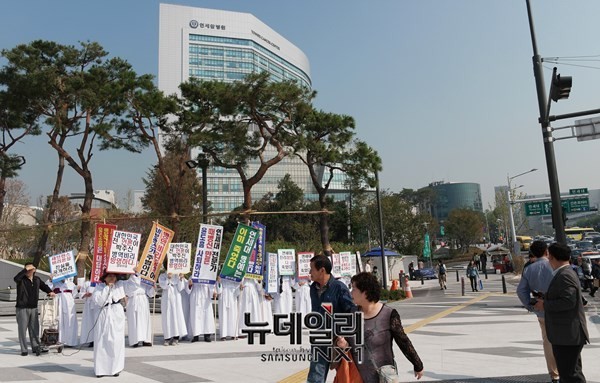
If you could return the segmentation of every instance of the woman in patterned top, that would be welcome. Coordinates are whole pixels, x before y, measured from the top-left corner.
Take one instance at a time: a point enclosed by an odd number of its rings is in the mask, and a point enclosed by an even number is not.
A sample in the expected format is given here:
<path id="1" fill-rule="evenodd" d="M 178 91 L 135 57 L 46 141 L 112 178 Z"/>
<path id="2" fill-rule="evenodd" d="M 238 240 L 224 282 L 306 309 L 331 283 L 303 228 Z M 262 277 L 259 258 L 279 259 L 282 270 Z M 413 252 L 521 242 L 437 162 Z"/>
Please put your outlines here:
<path id="1" fill-rule="evenodd" d="M 363 272 L 356 275 L 351 279 L 352 287 L 351 293 L 355 304 L 358 305 L 364 316 L 364 341 L 362 363 L 356 363 L 364 383 L 379 383 L 378 369 L 384 366 L 395 365 L 393 350 L 393 342 L 394 340 L 407 359 L 413 364 L 415 378 L 420 379 L 423 375 L 423 364 L 406 333 L 404 332 L 399 314 L 396 310 L 379 302 L 381 287 L 375 276 L 371 273 Z M 348 342 L 340 336 L 335 344 L 339 347 L 348 347 Z M 354 360 L 357 361 L 357 353 L 353 351 Z"/>

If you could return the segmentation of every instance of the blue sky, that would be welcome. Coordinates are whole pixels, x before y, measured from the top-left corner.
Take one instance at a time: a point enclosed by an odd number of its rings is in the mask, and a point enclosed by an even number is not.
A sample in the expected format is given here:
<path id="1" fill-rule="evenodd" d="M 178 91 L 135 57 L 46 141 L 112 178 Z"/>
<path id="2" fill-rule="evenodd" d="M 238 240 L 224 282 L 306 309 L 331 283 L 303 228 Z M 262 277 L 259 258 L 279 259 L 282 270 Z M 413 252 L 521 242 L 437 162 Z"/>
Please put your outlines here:
<path id="1" fill-rule="evenodd" d="M 377 1 L 323 0 L 283 1 L 277 0 L 201 1 L 181 0 L 177 4 L 251 13 L 303 50 L 309 58 L 317 106 L 327 111 L 352 115 L 357 121 L 357 135 L 377 150 L 383 159 L 382 186 L 392 191 L 422 187 L 433 181 L 475 182 L 481 185 L 485 209 L 493 200 L 493 186 L 506 184 L 507 174 L 514 175 L 536 167 L 540 170 L 513 181 L 529 194 L 548 193 L 548 183 L 531 60 L 532 52 L 525 0 L 413 0 L 381 0 Z M 15 0 L 0 2 L 0 48 L 7 49 L 38 38 L 71 44 L 88 40 L 100 42 L 111 55 L 127 59 L 138 73 L 157 74 L 159 0 L 60 1 Z M 590 0 L 571 2 L 552 0 L 533 0 L 532 4 L 540 54 L 544 57 L 596 56 L 585 62 L 564 61 L 594 68 L 558 64 L 560 74 L 574 76 L 571 98 L 552 105 L 552 114 L 599 108 L 600 62 L 599 24 L 600 2 Z M 149 150 L 140 155 L 112 151 L 97 153 L 92 165 L 95 189 L 114 189 L 120 201 L 128 190 L 143 189 L 142 177 L 154 161 L 153 153 Z M 595 174 L 600 141 L 578 142 L 573 139 L 554 143 L 561 191 L 579 187 L 600 188 L 600 178 Z M 26 140 L 17 150 L 28 158 L 20 177 L 27 185 L 32 203 L 40 196 L 51 192 L 56 168 L 56 155 L 43 136 Z M 62 190 L 63 194 L 83 191 L 83 183 L 73 170 L 68 168 Z M 546 63 L 544 72 L 547 88 L 553 64 Z M 554 123 L 560 127 L 572 121 Z"/>

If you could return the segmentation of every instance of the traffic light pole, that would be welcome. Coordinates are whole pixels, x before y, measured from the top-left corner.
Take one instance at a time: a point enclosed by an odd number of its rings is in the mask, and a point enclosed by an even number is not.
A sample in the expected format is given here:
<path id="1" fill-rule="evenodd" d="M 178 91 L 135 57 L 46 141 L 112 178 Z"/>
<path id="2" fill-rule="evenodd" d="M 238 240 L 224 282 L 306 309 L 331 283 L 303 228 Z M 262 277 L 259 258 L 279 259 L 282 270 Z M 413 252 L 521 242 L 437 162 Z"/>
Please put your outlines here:
<path id="1" fill-rule="evenodd" d="M 533 51 L 533 67 L 536 86 L 540 116 L 539 120 L 541 125 L 544 144 L 545 155 L 552 206 L 552 220 L 554 225 L 556 242 L 566 245 L 566 237 L 564 227 L 562 208 L 560 197 L 560 191 L 557 172 L 553 142 L 552 130 L 549 123 L 549 116 L 550 102 L 547 97 L 545 87 L 543 74 L 542 59 L 538 53 L 531 9 L 530 0 L 526 0 Z"/>

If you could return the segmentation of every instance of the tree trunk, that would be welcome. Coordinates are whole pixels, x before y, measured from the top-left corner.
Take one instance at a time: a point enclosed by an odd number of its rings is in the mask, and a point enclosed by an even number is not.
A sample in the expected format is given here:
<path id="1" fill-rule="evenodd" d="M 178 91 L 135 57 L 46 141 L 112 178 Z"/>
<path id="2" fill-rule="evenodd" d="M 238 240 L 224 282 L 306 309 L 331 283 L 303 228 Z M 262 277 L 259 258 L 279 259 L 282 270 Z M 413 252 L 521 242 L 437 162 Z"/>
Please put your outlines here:
<path id="1" fill-rule="evenodd" d="M 64 157 L 58 154 L 58 167 L 54 190 L 48 206 L 44 213 L 42 222 L 43 228 L 42 233 L 38 241 L 36 248 L 34 252 L 33 263 L 36 268 L 38 267 L 42 257 L 44 254 L 49 236 L 50 229 L 48 225 L 51 223 L 52 217 L 54 214 L 56 203 L 59 197 L 63 174 L 64 173 L 65 161 Z"/>
<path id="2" fill-rule="evenodd" d="M 333 249 L 331 247 L 329 239 L 329 215 L 324 211 L 327 207 L 326 200 L 326 194 L 319 189 L 319 201 L 322 212 L 323 211 L 320 215 L 320 236 L 324 254 L 329 256 L 333 253 Z"/>
<path id="3" fill-rule="evenodd" d="M 2 220 L 4 209 L 4 204 L 6 193 L 6 177 L 1 176 L 0 179 L 0 222 L 2 222 Z"/>
<path id="4" fill-rule="evenodd" d="M 83 203 L 81 206 L 82 219 L 80 232 L 81 240 L 77 257 L 77 269 L 78 277 L 85 277 L 85 273 L 86 263 L 89 256 L 89 250 L 91 239 L 91 219 L 90 215 L 94 194 L 92 178 L 91 172 L 85 166 L 84 171 L 85 195 Z"/>

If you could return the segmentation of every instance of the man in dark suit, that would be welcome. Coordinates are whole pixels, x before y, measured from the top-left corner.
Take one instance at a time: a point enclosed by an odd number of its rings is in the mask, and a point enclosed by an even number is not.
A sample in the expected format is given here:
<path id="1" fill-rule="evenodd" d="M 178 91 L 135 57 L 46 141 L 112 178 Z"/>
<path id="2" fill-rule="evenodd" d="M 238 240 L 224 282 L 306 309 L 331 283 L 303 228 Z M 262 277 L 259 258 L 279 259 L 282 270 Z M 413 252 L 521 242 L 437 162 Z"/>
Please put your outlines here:
<path id="1" fill-rule="evenodd" d="M 588 334 L 580 284 L 577 274 L 569 266 L 571 251 L 566 245 L 555 243 L 548 248 L 550 266 L 554 269 L 554 276 L 543 299 L 539 299 L 535 306 L 535 310 L 545 312 L 545 323 L 547 335 L 552 347 L 560 377 L 561 383 L 586 382 L 582 370 L 581 351 L 585 343 L 590 342 Z"/>

